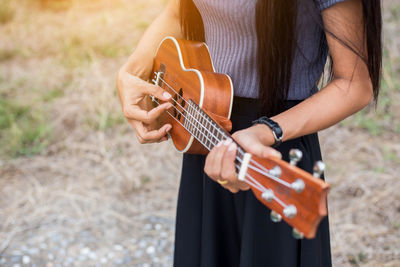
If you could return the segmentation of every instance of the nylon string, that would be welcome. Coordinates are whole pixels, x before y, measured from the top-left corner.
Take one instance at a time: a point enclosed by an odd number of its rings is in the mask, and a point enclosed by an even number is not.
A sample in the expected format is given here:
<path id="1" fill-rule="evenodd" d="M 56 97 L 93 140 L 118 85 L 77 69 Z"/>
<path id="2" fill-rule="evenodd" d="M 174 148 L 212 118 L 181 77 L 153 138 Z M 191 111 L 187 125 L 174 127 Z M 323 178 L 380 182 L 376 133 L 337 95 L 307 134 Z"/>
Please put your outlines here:
<path id="1" fill-rule="evenodd" d="M 248 174 L 246 172 L 245 176 L 249 178 L 249 180 L 245 179 L 245 182 L 252 186 L 256 188 L 260 191 L 263 192 L 267 190 L 268 189 L 261 184 L 254 178 Z M 286 207 L 287 205 L 274 195 L 273 199 L 277 201 L 281 206 Z M 186 127 L 170 113 L 167 110 L 167 113 L 179 123 L 182 127 L 186 129 Z M 188 118 L 178 109 L 174 106 L 173 106 L 175 110 L 181 114 L 186 120 Z M 198 130 L 199 130 L 195 124 L 189 120 L 187 121 Z M 203 135 L 215 146 L 216 145 L 213 141 L 208 138 L 207 135 Z M 271 174 L 262 173 L 260 174 L 266 175 L 270 178 Z M 160 104 L 154 97 L 153 100 L 154 101 L 158 104 Z M 171 99 L 175 102 L 179 105 L 179 103 L 173 99 Z M 215 137 L 212 133 L 208 131 L 211 135 L 215 138 Z M 234 165 L 240 169 L 240 167 L 236 164 Z M 198 121 L 192 116 L 199 123 L 200 126 L 202 124 Z M 249 167 L 252 167 L 251 163 L 250 165 L 249 163 Z M 272 177 L 275 178 L 274 180 L 278 178 L 276 177 Z M 182 106 L 180 107 L 185 110 Z M 202 145 L 206 145 L 202 143 L 201 141 Z M 260 173 L 260 172 L 256 170 L 256 171 Z M 241 160 L 240 158 L 237 159 Z"/>
<path id="2" fill-rule="evenodd" d="M 189 103 L 185 98 L 181 97 L 179 93 L 170 85 L 162 78 L 160 77 L 158 78 L 164 83 L 177 95 L 179 95 L 180 99 L 181 99 L 187 104 L 193 108 L 190 101 Z M 189 113 L 193 119 L 197 122 L 209 133 L 214 137 L 215 137 L 215 135 L 208 130 L 210 129 L 207 128 L 198 121 L 193 115 Z M 259 167 L 259 168 L 264 170 L 264 172 L 268 172 L 268 169 L 267 169 L 263 166 L 254 160 L 252 158 L 251 161 L 252 162 Z M 223 135 L 225 135 L 227 134 L 218 127 L 216 127 L 212 124 L 211 124 L 217 131 Z M 200 112 L 197 113 L 201 116 L 201 117 L 206 119 L 210 123 L 209 118 L 202 113 Z M 240 155 L 244 156 L 245 152 L 239 147 L 238 151 Z M 179 103 L 177 103 L 181 108 L 185 110 Z M 218 140 L 218 138 L 216 136 L 217 142 Z M 154 78 L 153 81 L 154 82 L 155 82 Z M 157 73 L 155 72 L 154 72 L 155 74 Z"/>
<path id="3" fill-rule="evenodd" d="M 255 171 L 260 173 L 265 176 L 291 189 L 291 184 L 275 176 L 270 174 L 266 168 L 251 158 L 251 162 L 258 166 L 256 167 L 250 164 L 249 163 L 249 167 Z M 193 108 L 193 110 L 203 118 L 210 122 L 208 118 L 204 114 L 200 112 L 188 101 L 185 98 L 181 97 L 177 91 L 163 79 L 160 77 L 158 78 L 165 84 L 174 92 L 179 96 L 181 100 L 185 101 L 185 103 Z M 189 112 L 185 113 L 188 114 L 208 133 L 218 142 L 218 137 L 216 136 Z M 185 108 L 174 99 L 172 97 L 172 100 L 184 110 L 187 111 Z M 245 152 L 238 146 L 238 152 L 243 156 Z M 219 132 L 226 136 L 226 133 L 222 131 L 217 127 L 213 126 Z M 216 145 L 207 135 L 203 135 L 215 146 Z M 186 119 L 185 115 L 176 108 L 175 109 Z M 242 163 L 242 159 L 240 157 L 236 157 L 239 162 Z M 192 123 L 191 124 L 199 131 L 198 127 Z M 154 78 L 152 82 L 155 82 Z"/>

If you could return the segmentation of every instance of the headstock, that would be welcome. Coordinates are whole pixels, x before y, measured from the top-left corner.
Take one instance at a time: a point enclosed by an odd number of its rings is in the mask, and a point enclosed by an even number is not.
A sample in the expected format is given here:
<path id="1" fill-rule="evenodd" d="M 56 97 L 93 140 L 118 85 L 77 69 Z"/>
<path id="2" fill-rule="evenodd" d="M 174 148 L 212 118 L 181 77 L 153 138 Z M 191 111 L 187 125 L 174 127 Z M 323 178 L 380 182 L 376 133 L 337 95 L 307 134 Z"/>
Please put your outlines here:
<path id="1" fill-rule="evenodd" d="M 271 209 L 271 220 L 275 222 L 281 221 L 282 219 L 294 228 L 293 233 L 294 237 L 299 238 L 305 237 L 310 238 L 314 238 L 319 223 L 323 217 L 327 215 L 327 208 L 326 201 L 329 185 L 319 178 L 325 169 L 325 165 L 319 160 L 314 167 L 314 174 L 312 175 L 296 166 L 302 156 L 301 150 L 293 149 L 289 152 L 290 164 L 278 158 L 272 156 L 265 159 L 258 158 L 253 155 L 247 167 L 247 177 L 251 177 L 256 186 L 251 186 L 256 197 L 264 204 Z"/>

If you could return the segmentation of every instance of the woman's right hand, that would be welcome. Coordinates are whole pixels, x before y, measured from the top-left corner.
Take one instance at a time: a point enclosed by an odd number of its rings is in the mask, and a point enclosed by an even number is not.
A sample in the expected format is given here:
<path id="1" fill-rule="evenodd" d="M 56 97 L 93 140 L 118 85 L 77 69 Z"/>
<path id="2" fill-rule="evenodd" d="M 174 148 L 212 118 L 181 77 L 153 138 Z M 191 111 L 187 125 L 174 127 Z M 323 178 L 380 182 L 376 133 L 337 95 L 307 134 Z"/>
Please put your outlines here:
<path id="1" fill-rule="evenodd" d="M 172 105 L 169 101 L 172 98 L 170 94 L 158 86 L 149 83 L 136 76 L 133 75 L 123 68 L 119 72 L 117 78 L 117 85 L 120 101 L 122 105 L 123 114 L 131 125 L 134 127 L 136 135 L 140 143 L 147 143 L 160 142 L 168 140 L 167 133 L 172 127 L 171 124 L 166 124 L 157 129 L 154 126 L 156 119 Z M 152 95 L 164 103 L 154 108 L 152 108 L 147 102 L 149 95 Z"/>

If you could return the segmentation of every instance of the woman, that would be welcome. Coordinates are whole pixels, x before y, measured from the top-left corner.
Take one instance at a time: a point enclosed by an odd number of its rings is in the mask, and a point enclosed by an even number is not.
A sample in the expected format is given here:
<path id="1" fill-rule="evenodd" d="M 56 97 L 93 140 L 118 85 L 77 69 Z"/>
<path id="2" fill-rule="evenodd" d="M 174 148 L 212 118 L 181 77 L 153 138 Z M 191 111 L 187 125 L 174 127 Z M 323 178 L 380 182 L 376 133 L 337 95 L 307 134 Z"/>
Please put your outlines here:
<path id="1" fill-rule="evenodd" d="M 167 140 L 166 134 L 172 127 L 168 124 L 154 130 L 148 125 L 170 106 L 169 102 L 148 110 L 143 100 L 149 93 L 167 102 L 171 96 L 160 88 L 146 82 L 150 76 L 153 56 L 160 41 L 166 36 L 207 41 L 216 71 L 230 75 L 233 81 L 235 97 L 231 120 L 233 124 L 233 138 L 248 151 L 258 156 L 282 155 L 286 161 L 289 148 L 300 148 L 304 155 L 299 167 L 311 172 L 314 161 L 321 160 L 317 132 L 333 125 L 361 109 L 378 96 L 381 64 L 381 13 L 379 0 L 193 0 L 171 0 L 164 11 L 149 27 L 126 64 L 121 68 L 117 79 L 120 98 L 125 116 L 134 128 L 140 143 L 158 142 Z M 184 155 L 181 181 L 178 199 L 174 266 L 181 266 L 331 266 L 328 218 L 321 222 L 315 240 L 297 240 L 292 237 L 290 227 L 284 223 L 275 224 L 269 220 L 269 210 L 257 201 L 246 184 L 237 180 L 233 160 L 237 149 L 234 143 L 227 141 L 214 148 L 207 156 L 193 155 Z M 323 71 L 329 53 L 331 73 L 330 81 L 319 92 L 316 85 Z M 274 128 L 264 121 L 252 122 L 261 116 L 266 116 L 279 125 Z M 283 131 L 283 144 L 276 137 L 279 131 Z M 276 150 L 270 148 L 279 145 Z"/>

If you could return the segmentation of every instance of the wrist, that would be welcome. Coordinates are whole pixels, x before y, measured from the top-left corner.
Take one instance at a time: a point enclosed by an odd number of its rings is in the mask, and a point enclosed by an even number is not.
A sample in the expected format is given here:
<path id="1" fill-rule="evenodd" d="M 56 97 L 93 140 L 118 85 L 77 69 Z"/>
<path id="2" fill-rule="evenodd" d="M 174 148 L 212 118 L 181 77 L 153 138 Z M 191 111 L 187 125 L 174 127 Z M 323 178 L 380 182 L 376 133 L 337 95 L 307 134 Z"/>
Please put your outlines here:
<path id="1" fill-rule="evenodd" d="M 277 122 L 265 116 L 263 116 L 258 119 L 254 121 L 253 120 L 253 125 L 256 124 L 260 124 L 266 126 L 270 131 L 268 132 L 272 133 L 273 138 L 273 142 L 271 146 L 275 148 L 279 146 L 282 142 L 283 138 L 283 132 L 281 128 Z M 268 142 L 267 139 L 266 142 Z"/>
<path id="2" fill-rule="evenodd" d="M 275 143 L 275 139 L 271 129 L 266 125 L 264 124 L 256 124 L 253 126 L 256 132 L 257 136 L 259 136 L 262 143 L 263 144 L 267 146 L 271 146 Z"/>

